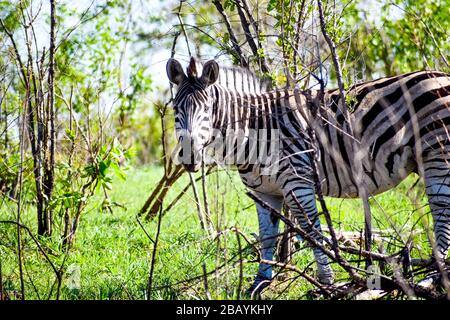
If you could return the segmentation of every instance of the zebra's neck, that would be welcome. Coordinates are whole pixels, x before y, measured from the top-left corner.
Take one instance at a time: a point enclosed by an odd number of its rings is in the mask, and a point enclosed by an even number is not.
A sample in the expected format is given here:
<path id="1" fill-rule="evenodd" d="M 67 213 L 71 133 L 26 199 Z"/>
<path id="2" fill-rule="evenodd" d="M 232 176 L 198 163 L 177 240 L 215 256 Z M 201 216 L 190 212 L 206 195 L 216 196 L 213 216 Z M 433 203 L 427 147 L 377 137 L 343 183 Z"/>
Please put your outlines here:
<path id="1" fill-rule="evenodd" d="M 305 108 L 307 100 L 304 92 L 297 90 L 285 90 L 281 89 L 260 93 L 241 93 L 224 87 L 220 85 L 213 85 L 211 88 L 211 95 L 214 100 L 214 104 L 212 116 L 214 129 L 221 132 L 223 136 L 229 136 L 233 134 L 238 136 L 233 146 L 237 146 L 248 143 L 256 133 L 259 138 L 264 135 L 273 142 L 275 135 L 281 136 L 298 140 L 304 135 L 307 124 L 306 119 L 309 113 L 308 108 Z M 228 149 L 223 152 L 236 152 L 236 149 L 230 150 L 228 143 Z"/>

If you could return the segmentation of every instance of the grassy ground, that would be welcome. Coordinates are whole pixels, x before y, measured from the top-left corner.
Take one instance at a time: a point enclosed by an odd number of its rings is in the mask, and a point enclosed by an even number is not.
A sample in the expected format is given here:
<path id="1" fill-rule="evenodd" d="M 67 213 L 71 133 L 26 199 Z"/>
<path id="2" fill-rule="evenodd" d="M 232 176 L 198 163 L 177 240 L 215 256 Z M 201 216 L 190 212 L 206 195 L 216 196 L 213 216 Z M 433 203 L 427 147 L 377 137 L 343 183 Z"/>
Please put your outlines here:
<path id="1" fill-rule="evenodd" d="M 200 227 L 191 190 L 170 212 L 163 216 L 154 268 L 152 299 L 204 299 L 208 295 L 215 299 L 238 298 L 250 283 L 257 269 L 256 256 L 252 248 L 246 248 L 247 242 L 240 237 L 241 247 L 246 249 L 240 255 L 236 233 L 229 228 L 237 227 L 252 241 L 257 230 L 257 220 L 254 206 L 245 191 L 236 173 L 222 173 L 209 176 L 209 197 L 213 221 L 216 229 L 223 232 L 215 240 L 211 241 Z M 102 200 L 101 195 L 97 196 L 81 220 L 74 247 L 66 258 L 57 239 L 46 240 L 43 244 L 51 250 L 49 256 L 57 267 L 64 262 L 65 270 L 61 293 L 61 299 L 145 299 L 146 295 L 153 245 L 137 221 L 136 214 L 162 174 L 162 169 L 153 167 L 130 170 L 126 181 L 116 180 L 110 193 L 111 202 L 121 204 L 114 207 L 112 213 L 100 209 Z M 417 177 L 411 177 L 398 187 L 371 200 L 374 216 L 374 228 L 388 230 L 391 236 L 406 241 L 413 228 L 421 230 L 413 238 L 415 244 L 413 254 L 424 257 L 429 253 L 429 247 L 424 230 L 428 224 L 428 217 L 422 218 L 414 208 L 407 194 L 416 193 L 418 189 L 410 190 Z M 26 299 L 42 299 L 55 296 L 54 274 L 30 237 L 24 234 L 23 239 L 24 247 L 23 258 Z M 20 291 L 19 273 L 16 249 L 17 234 L 14 226 L 1 224 L 0 229 L 0 272 L 4 289 L 12 296 Z M 337 230 L 359 232 L 363 227 L 363 212 L 359 200 L 326 199 Z M 279 278 L 265 294 L 266 298 L 294 299 L 307 298 L 306 293 L 311 287 L 303 278 L 292 278 L 296 274 L 290 274 Z M 306 268 L 313 261 L 311 251 L 302 247 L 291 262 L 300 268 Z M 3 202 L 0 211 L 1 220 L 15 219 L 14 203 Z M 35 212 L 29 208 L 22 215 L 22 222 L 35 230 Z M 187 177 L 182 177 L 169 192 L 169 199 L 175 197 L 188 182 Z M 157 225 L 156 221 L 142 223 L 150 236 L 154 238 Z M 208 273 L 221 266 L 221 268 L 207 277 L 207 290 L 202 276 L 204 271 Z M 394 252 L 400 248 L 384 243 L 384 249 Z M 244 261 L 242 268 L 242 284 L 240 278 L 241 266 L 239 262 L 241 256 Z M 419 203 L 424 204 L 426 200 L 420 192 Z M 338 278 L 345 276 L 336 268 Z M 79 275 L 79 285 L 72 285 Z M 194 281 L 182 282 L 197 277 Z M 307 270 L 313 274 L 313 267 Z M 290 281 L 282 280 L 289 277 Z"/>

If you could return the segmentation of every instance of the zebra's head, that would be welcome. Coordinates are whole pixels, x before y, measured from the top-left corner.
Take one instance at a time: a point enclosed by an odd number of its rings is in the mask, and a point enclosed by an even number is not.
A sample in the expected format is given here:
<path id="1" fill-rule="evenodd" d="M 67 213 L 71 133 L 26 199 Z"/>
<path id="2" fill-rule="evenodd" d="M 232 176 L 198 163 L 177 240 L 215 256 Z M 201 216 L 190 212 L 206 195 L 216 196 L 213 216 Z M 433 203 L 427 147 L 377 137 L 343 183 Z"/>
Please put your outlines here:
<path id="1" fill-rule="evenodd" d="M 178 159 L 189 172 L 197 171 L 201 166 L 203 149 L 211 140 L 213 128 L 212 123 L 213 119 L 212 114 L 214 100 L 209 87 L 217 81 L 219 74 L 219 65 L 213 60 L 206 62 L 203 66 L 202 74 L 198 75 L 196 62 L 192 57 L 190 63 L 187 69 L 187 76 L 184 72 L 180 63 L 176 59 L 171 59 L 167 62 L 166 69 L 169 80 L 177 86 L 177 92 L 173 102 L 175 117 L 175 128 L 178 141 Z"/>

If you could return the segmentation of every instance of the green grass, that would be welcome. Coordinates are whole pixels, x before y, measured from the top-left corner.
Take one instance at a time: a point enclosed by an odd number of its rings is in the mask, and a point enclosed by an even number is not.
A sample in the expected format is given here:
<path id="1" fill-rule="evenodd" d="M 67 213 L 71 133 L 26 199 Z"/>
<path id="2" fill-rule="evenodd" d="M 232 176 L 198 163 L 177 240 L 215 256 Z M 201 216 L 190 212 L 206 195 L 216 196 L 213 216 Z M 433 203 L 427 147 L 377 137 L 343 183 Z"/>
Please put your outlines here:
<path id="1" fill-rule="evenodd" d="M 223 268 L 207 277 L 210 296 L 215 299 L 236 299 L 248 287 L 257 269 L 256 254 L 249 246 L 241 253 L 244 260 L 242 290 L 238 294 L 240 266 L 236 233 L 229 229 L 237 226 L 252 242 L 258 231 L 256 211 L 236 173 L 221 173 L 208 177 L 210 207 L 215 228 L 224 232 L 212 241 L 200 227 L 191 189 L 173 209 L 163 216 L 154 270 L 152 299 L 205 299 L 206 295 L 203 277 L 203 265 L 208 273 L 224 263 Z M 111 202 L 121 204 L 113 207 L 113 213 L 101 210 L 102 196 L 97 195 L 82 217 L 74 246 L 66 258 L 60 246 L 59 237 L 41 241 L 53 263 L 58 267 L 64 260 L 65 271 L 61 291 L 61 299 L 145 299 L 148 281 L 153 244 L 139 225 L 136 214 L 162 175 L 162 169 L 153 167 L 129 170 L 127 181 L 115 180 L 109 195 Z M 374 218 L 374 229 L 389 229 L 393 236 L 405 241 L 413 228 L 424 230 L 428 224 L 428 218 L 422 220 L 406 194 L 417 177 L 410 177 L 397 188 L 376 197 L 376 201 L 371 200 Z M 55 279 L 54 273 L 29 236 L 23 233 L 23 258 L 26 299 L 43 299 L 55 297 L 56 287 L 51 289 Z M 20 283 L 17 256 L 17 230 L 13 225 L 0 224 L 0 257 L 3 285 L 11 297 L 20 291 Z M 361 231 L 364 224 L 361 200 L 327 199 L 327 204 L 332 216 L 336 230 Z M 277 280 L 265 294 L 265 298 L 293 299 L 307 298 L 306 293 L 312 286 L 300 277 L 290 283 Z M 428 255 L 429 249 L 425 231 L 414 236 L 414 255 L 424 257 Z M 291 262 L 301 269 L 306 267 L 314 260 L 310 249 L 302 247 Z M 15 203 L 4 201 L 0 209 L 1 220 L 15 220 Z M 23 211 L 21 222 L 35 231 L 36 222 L 34 209 L 29 206 Z M 188 182 L 188 178 L 184 176 L 169 191 L 167 202 L 174 198 Z M 80 270 L 80 289 L 70 288 L 71 272 L 74 268 Z M 155 237 L 157 225 L 156 220 L 142 223 L 151 237 Z M 401 248 L 385 243 L 384 248 L 393 253 Z M 335 267 L 338 277 L 346 276 Z M 420 201 L 422 205 L 427 201 L 421 194 Z M 242 248 L 246 247 L 246 241 L 241 237 Z M 182 282 L 199 276 L 197 281 Z M 313 275 L 313 267 L 307 270 Z M 292 278 L 295 274 L 284 275 Z"/>

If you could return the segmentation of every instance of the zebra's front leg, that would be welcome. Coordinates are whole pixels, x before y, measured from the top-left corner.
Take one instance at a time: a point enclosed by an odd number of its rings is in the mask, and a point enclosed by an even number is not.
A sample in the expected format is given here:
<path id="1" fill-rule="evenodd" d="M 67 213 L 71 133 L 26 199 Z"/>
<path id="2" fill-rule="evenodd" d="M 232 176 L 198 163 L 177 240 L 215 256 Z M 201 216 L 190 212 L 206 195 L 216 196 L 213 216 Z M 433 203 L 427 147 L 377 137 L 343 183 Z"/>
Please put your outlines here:
<path id="1" fill-rule="evenodd" d="M 434 221 L 435 245 L 436 245 L 434 255 L 436 259 L 440 263 L 444 263 L 444 260 L 447 258 L 450 247 L 450 175 L 447 158 L 445 162 L 441 160 L 442 155 L 438 154 L 424 161 L 426 192 L 428 196 L 429 204 Z"/>
<path id="2" fill-rule="evenodd" d="M 276 243 L 279 223 L 279 219 L 273 217 L 268 210 L 256 202 L 259 225 L 259 237 L 261 245 L 261 259 L 264 260 L 272 261 L 273 259 Z M 264 263 L 259 264 L 258 272 L 251 287 L 247 290 L 247 294 L 252 295 L 258 294 L 269 285 L 272 279 L 272 266 Z M 257 193 L 258 198 L 269 205 L 274 209 L 280 211 L 282 207 L 283 198 L 281 197 L 271 196 L 259 193 Z"/>
<path id="3" fill-rule="evenodd" d="M 285 200 L 286 204 L 293 214 L 301 228 L 321 244 L 324 242 L 320 222 L 317 211 L 315 195 L 313 188 L 308 186 L 297 186 L 285 193 Z M 330 266 L 328 258 L 321 248 L 313 247 L 314 254 L 317 265 L 317 274 L 319 282 L 326 284 L 332 284 L 334 277 L 333 272 Z"/>

